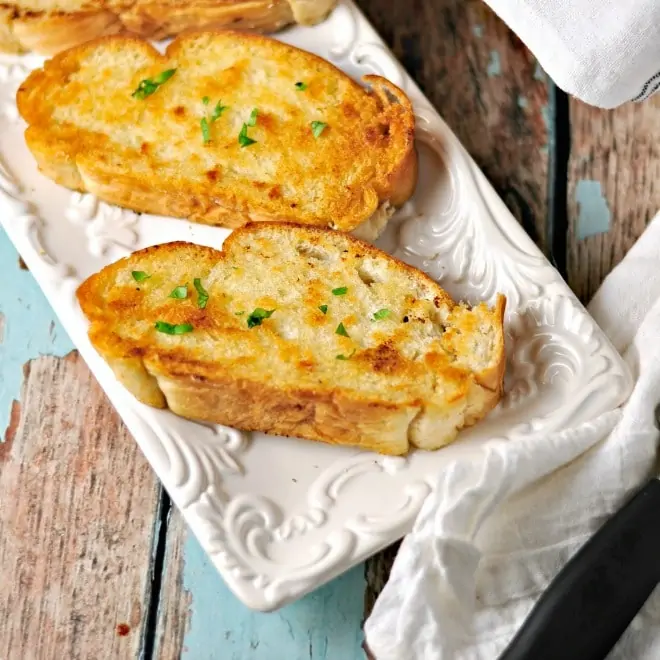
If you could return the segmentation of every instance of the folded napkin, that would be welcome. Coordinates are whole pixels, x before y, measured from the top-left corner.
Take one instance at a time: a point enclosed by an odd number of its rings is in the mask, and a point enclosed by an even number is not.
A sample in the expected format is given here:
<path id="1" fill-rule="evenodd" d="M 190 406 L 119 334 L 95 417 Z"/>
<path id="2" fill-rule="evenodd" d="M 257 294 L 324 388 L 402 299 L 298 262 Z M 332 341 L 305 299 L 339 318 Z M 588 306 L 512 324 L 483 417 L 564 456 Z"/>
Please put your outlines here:
<path id="1" fill-rule="evenodd" d="M 387 583 L 365 625 L 366 643 L 377 660 L 495 660 L 513 637 L 541 593 L 567 560 L 654 470 L 658 432 L 654 425 L 654 409 L 660 400 L 660 213 L 622 262 L 605 281 L 588 309 L 625 359 L 636 378 L 633 393 L 625 405 L 594 420 L 592 433 L 556 436 L 484 448 L 483 461 L 466 464 L 458 462 L 438 477 L 434 492 L 425 503 L 411 533 L 404 539 Z M 657 660 L 660 656 L 660 590 L 656 590 L 610 655 L 617 660 Z"/>
<path id="2" fill-rule="evenodd" d="M 560 88 L 590 104 L 610 109 L 631 100 L 639 101 L 647 98 L 660 88 L 660 3 L 656 0 L 485 0 L 536 56 L 541 65 Z"/>

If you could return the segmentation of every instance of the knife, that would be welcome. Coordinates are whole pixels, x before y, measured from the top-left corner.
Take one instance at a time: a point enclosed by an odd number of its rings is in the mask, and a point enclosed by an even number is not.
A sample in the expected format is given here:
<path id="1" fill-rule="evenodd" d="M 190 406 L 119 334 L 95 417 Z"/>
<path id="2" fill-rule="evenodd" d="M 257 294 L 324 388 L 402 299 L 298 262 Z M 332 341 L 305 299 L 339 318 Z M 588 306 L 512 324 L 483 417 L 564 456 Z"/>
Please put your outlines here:
<path id="1" fill-rule="evenodd" d="M 647 483 L 586 542 L 549 585 L 499 660 L 603 660 L 621 636 L 660 580 L 660 481 L 655 477 Z M 660 415 L 660 405 L 656 409 L 656 426 Z"/>

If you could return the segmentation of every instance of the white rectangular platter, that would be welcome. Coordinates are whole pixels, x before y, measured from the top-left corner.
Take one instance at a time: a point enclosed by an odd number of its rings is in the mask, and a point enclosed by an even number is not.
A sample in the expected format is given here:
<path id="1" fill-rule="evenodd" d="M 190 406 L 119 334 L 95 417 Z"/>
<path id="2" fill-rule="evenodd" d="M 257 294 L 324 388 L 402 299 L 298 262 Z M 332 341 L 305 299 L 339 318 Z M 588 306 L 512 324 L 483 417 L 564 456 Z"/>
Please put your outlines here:
<path id="1" fill-rule="evenodd" d="M 87 340 L 87 326 L 73 295 L 78 284 L 95 271 L 136 249 L 173 240 L 187 240 L 219 248 L 229 231 L 174 219 L 140 215 L 61 188 L 40 174 L 23 141 L 24 126 L 15 108 L 14 93 L 29 71 L 43 61 L 35 56 L 0 56 L 0 222 L 22 255 L 73 340 L 129 428 L 175 503 L 230 588 L 249 607 L 269 611 L 302 596 L 407 533 L 438 472 L 457 459 L 480 462 L 485 444 L 557 433 L 615 407 L 625 399 L 632 383 L 622 360 L 553 268 L 525 234 L 458 141 L 353 4 L 343 0 L 325 23 L 312 28 L 292 28 L 277 37 L 326 58 L 357 79 L 368 72 L 383 75 L 408 93 L 416 110 L 420 179 L 414 198 L 397 213 L 378 246 L 427 272 L 456 297 L 470 301 L 492 300 L 498 291 L 508 296 L 506 322 L 508 356 L 505 397 L 497 409 L 482 423 L 462 434 L 460 441 L 435 453 L 416 451 L 406 457 L 394 458 L 301 440 L 245 434 L 222 427 L 195 423 L 139 404 L 119 384 Z"/>

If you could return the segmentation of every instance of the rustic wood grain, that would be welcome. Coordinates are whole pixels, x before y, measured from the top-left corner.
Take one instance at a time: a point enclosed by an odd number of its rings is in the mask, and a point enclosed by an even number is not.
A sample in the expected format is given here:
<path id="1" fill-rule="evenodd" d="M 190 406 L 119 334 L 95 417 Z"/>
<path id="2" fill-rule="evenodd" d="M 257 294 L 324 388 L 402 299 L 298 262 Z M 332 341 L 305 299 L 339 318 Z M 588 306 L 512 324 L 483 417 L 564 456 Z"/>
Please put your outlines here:
<path id="1" fill-rule="evenodd" d="M 660 94 L 643 103 L 625 105 L 610 112 L 590 107 L 575 100 L 570 101 L 571 131 L 571 157 L 569 165 L 569 190 L 568 194 L 569 234 L 568 265 L 569 283 L 582 300 L 586 301 L 591 297 L 607 274 L 622 259 L 660 207 L 660 145 L 658 138 L 660 131 Z M 584 180 L 599 182 L 611 215 L 610 232 L 580 239 L 578 235 L 579 204 L 576 198 L 577 185 Z"/>
<path id="2" fill-rule="evenodd" d="M 365 574 L 367 585 L 365 592 L 364 616 L 365 622 L 375 603 L 378 596 L 384 587 L 389 577 L 390 570 L 398 552 L 401 542 L 397 541 L 367 561 L 365 565 Z"/>
<path id="3" fill-rule="evenodd" d="M 409 0 L 402 2 L 387 0 L 358 0 L 358 4 L 470 153 L 527 231 L 542 248 L 545 244 L 547 200 L 548 136 L 548 95 L 547 84 L 534 59 L 513 33 L 495 16 L 481 0 Z"/>
<path id="4" fill-rule="evenodd" d="M 21 403 L 15 401 L 4 444 L 0 444 L 0 636 L 0 658 L 4 660 L 117 658 L 122 660 L 138 657 L 149 595 L 153 523 L 159 495 L 158 485 L 147 463 L 77 352 L 65 358 L 43 357 L 25 364 Z"/>
<path id="5" fill-rule="evenodd" d="M 405 3 L 386 0 L 357 0 L 361 8 L 473 157 L 512 211 L 539 246 L 545 248 L 548 183 L 548 125 L 549 119 L 547 83 L 535 60 L 515 36 L 480 0 L 409 0 Z M 367 561 L 366 617 L 388 576 L 396 552 L 387 551 Z"/>
<path id="6" fill-rule="evenodd" d="M 192 602 L 190 593 L 185 590 L 183 582 L 184 556 L 184 539 L 187 532 L 185 521 L 178 511 L 172 510 L 168 523 L 168 539 L 163 567 L 162 584 L 155 637 L 155 647 L 154 658 L 158 660 L 176 660 L 181 657 L 184 646 L 184 638 L 189 626 Z"/>

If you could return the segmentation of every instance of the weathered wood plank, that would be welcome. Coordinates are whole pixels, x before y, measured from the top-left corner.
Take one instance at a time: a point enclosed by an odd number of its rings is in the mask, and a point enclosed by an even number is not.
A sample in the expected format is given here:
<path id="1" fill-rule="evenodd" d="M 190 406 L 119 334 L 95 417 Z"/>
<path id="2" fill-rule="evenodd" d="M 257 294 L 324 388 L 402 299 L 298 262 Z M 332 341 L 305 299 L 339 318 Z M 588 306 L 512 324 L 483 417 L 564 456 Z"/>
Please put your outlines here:
<path id="1" fill-rule="evenodd" d="M 547 86 L 544 75 L 531 55 L 521 43 L 481 0 L 409 0 L 405 3 L 386 0 L 359 0 L 359 5 L 459 138 L 525 228 L 540 246 L 544 246 L 547 203 L 548 131 L 549 115 Z"/>
<path id="2" fill-rule="evenodd" d="M 22 367 L 27 361 L 40 355 L 51 355 L 64 356 L 73 349 L 73 345 L 59 323 L 32 275 L 28 272 L 21 270 L 17 253 L 4 231 L 0 227 L 0 265 L 2 269 L 1 282 L 8 285 L 0 287 L 0 441 L 4 436 L 8 423 L 13 400 L 19 398 L 22 381 Z"/>
<path id="3" fill-rule="evenodd" d="M 251 612 L 231 594 L 179 514 L 174 510 L 170 519 L 166 563 L 161 590 L 155 657 L 161 660 L 277 660 L 363 660 L 361 627 L 365 581 L 362 567 L 357 567 L 299 601 L 272 613 Z"/>
<path id="4" fill-rule="evenodd" d="M 548 184 L 548 159 L 549 125 L 548 90 L 545 76 L 534 59 L 515 36 L 490 10 L 481 0 L 410 0 L 406 2 L 391 2 L 387 0 L 360 0 L 360 6 L 487 176 L 512 211 L 540 247 L 545 248 Z M 367 561 L 366 617 L 385 583 L 395 555 L 392 549 Z"/>
<path id="5" fill-rule="evenodd" d="M 157 482 L 134 442 L 77 352 L 65 358 L 44 357 L 25 364 L 21 402 L 15 401 L 4 444 L 0 444 L 0 585 L 0 657 L 4 660 L 30 660 L 34 658 L 63 658 L 72 659 L 137 657 L 141 644 L 142 628 L 149 596 L 153 522 L 159 494 Z"/>
<path id="6" fill-rule="evenodd" d="M 573 99 L 570 103 L 571 129 L 571 156 L 569 166 L 569 196 L 568 203 L 569 225 L 568 266 L 569 284 L 584 302 L 591 297 L 607 274 L 622 259 L 660 207 L 660 145 L 657 140 L 660 129 L 660 95 L 656 96 L 643 103 L 626 105 L 611 111 L 589 107 Z"/>
<path id="7" fill-rule="evenodd" d="M 368 617 L 375 603 L 378 596 L 387 582 L 389 574 L 399 549 L 401 541 L 397 541 L 379 553 L 374 556 L 365 563 L 365 575 L 367 584 L 367 588 L 365 592 L 364 615 L 364 621 Z"/>
<path id="8" fill-rule="evenodd" d="M 184 587 L 185 538 L 188 533 L 185 522 L 177 510 L 173 508 L 168 521 L 168 533 L 162 580 L 155 639 L 155 649 L 154 658 L 158 660 L 176 660 L 182 656 L 184 649 L 184 638 L 190 627 L 192 612 L 192 596 L 189 585 Z"/>

